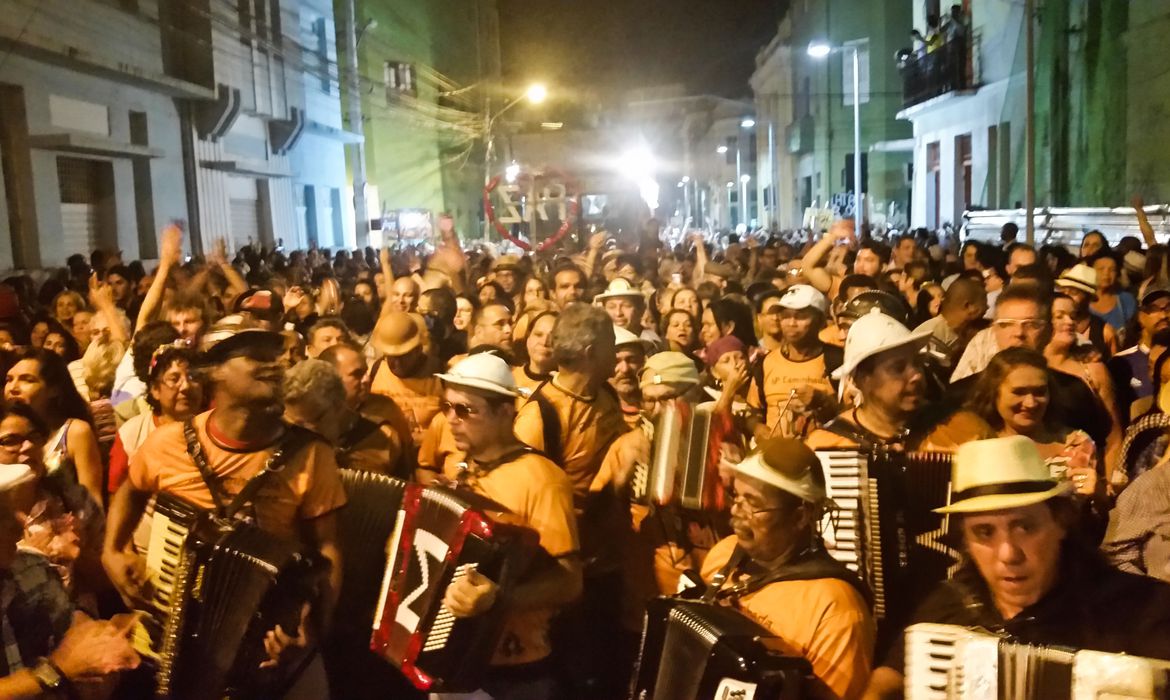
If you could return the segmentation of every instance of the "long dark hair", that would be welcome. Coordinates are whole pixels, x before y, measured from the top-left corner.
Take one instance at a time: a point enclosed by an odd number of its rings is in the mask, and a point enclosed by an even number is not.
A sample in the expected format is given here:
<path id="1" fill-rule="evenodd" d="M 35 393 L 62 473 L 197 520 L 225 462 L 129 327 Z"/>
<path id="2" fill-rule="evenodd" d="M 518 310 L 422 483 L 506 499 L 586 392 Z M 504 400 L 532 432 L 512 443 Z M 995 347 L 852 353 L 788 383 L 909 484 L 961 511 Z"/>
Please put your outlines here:
<path id="1" fill-rule="evenodd" d="M 52 415 L 43 417 L 46 423 L 55 425 L 67 419 L 82 420 L 93 424 L 88 405 L 78 392 L 66 363 L 59 355 L 39 349 L 27 348 L 15 353 L 5 371 L 5 376 L 17 362 L 24 360 L 30 360 L 38 363 L 40 378 L 47 388 L 55 393 L 55 400 L 50 403 Z"/>
<path id="2" fill-rule="evenodd" d="M 734 323 L 733 334 L 749 349 L 757 346 L 758 340 L 755 333 L 751 308 L 744 304 L 725 298 L 721 298 L 712 302 L 709 306 L 717 325 L 721 328 L 728 323 Z"/>
<path id="3" fill-rule="evenodd" d="M 1031 367 L 1044 372 L 1048 383 L 1048 394 L 1050 403 L 1045 412 L 1044 420 L 1045 426 L 1051 429 L 1058 426 L 1052 421 L 1051 400 L 1054 394 L 1051 371 L 1044 356 L 1033 350 L 1025 348 L 1010 348 L 994 355 L 987 367 L 979 376 L 965 404 L 966 409 L 976 414 L 997 431 L 1003 429 L 1004 421 L 997 411 L 999 388 L 1010 372 L 1019 367 Z"/>
<path id="4" fill-rule="evenodd" d="M 665 313 L 662 318 L 660 324 L 660 335 L 664 341 L 668 343 L 666 339 L 667 330 L 673 317 L 678 314 L 685 316 L 690 320 L 692 329 L 690 341 L 687 347 L 682 350 L 687 353 L 693 352 L 698 347 L 698 337 L 700 322 L 692 315 L 687 310 L 678 308 L 672 308 Z"/>

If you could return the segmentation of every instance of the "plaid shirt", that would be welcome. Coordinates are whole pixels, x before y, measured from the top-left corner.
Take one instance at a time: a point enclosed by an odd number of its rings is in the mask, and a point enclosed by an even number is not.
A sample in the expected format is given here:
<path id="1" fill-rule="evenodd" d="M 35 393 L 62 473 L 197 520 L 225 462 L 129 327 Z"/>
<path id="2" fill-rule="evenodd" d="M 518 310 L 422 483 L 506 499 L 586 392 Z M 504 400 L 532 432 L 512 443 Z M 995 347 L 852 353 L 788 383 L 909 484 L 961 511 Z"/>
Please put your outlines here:
<path id="1" fill-rule="evenodd" d="M 36 553 L 19 550 L 10 570 L 0 571 L 0 641 L 5 651 L 1 658 L 0 678 L 33 665 L 38 658 L 48 655 L 61 641 L 72 622 L 74 607 L 59 577 L 46 558 Z"/>
<path id="2" fill-rule="evenodd" d="M 1101 549 L 1114 565 L 1121 570 L 1170 581 L 1170 461 L 1165 461 L 1135 479 L 1118 497 Z"/>

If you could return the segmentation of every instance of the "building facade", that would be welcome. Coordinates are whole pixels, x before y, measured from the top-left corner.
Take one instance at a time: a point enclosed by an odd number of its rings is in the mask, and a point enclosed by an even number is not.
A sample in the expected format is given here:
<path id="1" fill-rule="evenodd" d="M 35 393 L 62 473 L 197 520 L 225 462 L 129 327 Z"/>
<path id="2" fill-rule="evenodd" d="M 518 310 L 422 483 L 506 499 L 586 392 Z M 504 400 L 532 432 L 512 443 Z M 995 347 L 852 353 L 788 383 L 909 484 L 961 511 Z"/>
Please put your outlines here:
<path id="1" fill-rule="evenodd" d="M 158 229 L 172 221 L 185 222 L 190 252 L 201 253 L 223 237 L 231 250 L 247 244 L 299 247 L 309 244 L 307 207 L 297 209 L 306 185 L 336 190 L 345 188 L 344 159 L 339 149 L 312 143 L 301 147 L 306 125 L 308 72 L 302 45 L 301 10 L 306 8 L 317 25 L 332 23 L 331 7 L 315 0 L 13 0 L 0 17 L 0 162 L 4 185 L 0 198 L 0 267 L 33 268 L 60 266 L 70 254 L 119 249 L 127 259 L 156 257 Z M 337 125 L 337 106 L 316 99 L 311 109 Z"/>
<path id="2" fill-rule="evenodd" d="M 907 44 L 913 14 L 910 0 L 876 0 L 860 3 L 838 0 L 793 0 L 774 40 L 759 54 L 752 84 L 758 111 L 760 163 L 767 163 L 767 175 L 761 175 L 760 195 L 777 226 L 784 228 L 799 228 L 807 207 L 831 205 L 841 215 L 853 215 L 852 199 L 854 168 L 853 50 L 858 54 L 861 160 L 864 217 L 872 223 L 898 225 L 906 221 L 910 200 L 911 128 L 894 117 L 900 105 L 900 80 L 895 66 L 883 59 Z M 807 51 L 812 43 L 827 44 L 835 49 L 826 57 L 814 58 Z M 774 182 L 771 193 L 763 185 Z"/>

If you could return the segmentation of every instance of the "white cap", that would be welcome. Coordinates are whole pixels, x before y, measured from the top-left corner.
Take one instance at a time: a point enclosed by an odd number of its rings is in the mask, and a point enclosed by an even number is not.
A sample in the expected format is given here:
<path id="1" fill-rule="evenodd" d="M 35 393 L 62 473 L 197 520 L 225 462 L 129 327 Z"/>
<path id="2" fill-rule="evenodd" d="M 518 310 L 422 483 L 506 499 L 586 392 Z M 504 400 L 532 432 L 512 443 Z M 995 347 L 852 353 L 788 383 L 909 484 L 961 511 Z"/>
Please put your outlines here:
<path id="1" fill-rule="evenodd" d="M 785 308 L 797 310 L 809 308 L 815 308 L 824 315 L 828 312 L 828 304 L 825 295 L 810 285 L 804 284 L 797 284 L 788 288 L 780 299 L 780 305 Z"/>
<path id="2" fill-rule="evenodd" d="M 642 344 L 642 339 L 627 329 L 614 325 L 615 347 L 619 347 L 632 344 Z"/>
<path id="3" fill-rule="evenodd" d="M 519 396 L 512 371 L 503 359 L 489 352 L 472 354 L 460 361 L 445 374 L 435 374 L 438 378 L 448 384 L 513 397 Z"/>
<path id="4" fill-rule="evenodd" d="M 871 312 L 860 317 L 851 327 L 846 338 L 843 364 L 831 375 L 836 379 L 850 375 L 862 361 L 879 353 L 917 343 L 924 344 L 933 332 L 928 328 L 912 332 L 896 320 L 874 308 Z"/>

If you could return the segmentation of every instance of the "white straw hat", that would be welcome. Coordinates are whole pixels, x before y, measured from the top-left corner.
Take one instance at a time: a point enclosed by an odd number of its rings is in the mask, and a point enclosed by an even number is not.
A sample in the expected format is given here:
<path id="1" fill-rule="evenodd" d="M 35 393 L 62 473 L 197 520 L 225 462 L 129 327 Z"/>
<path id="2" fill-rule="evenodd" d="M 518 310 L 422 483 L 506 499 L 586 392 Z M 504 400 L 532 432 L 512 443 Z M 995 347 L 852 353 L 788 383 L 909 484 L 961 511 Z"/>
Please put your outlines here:
<path id="1" fill-rule="evenodd" d="M 446 383 L 459 387 L 468 388 L 513 397 L 519 396 L 512 371 L 503 359 L 489 352 L 469 355 L 452 367 L 448 373 L 435 375 Z"/>
<path id="2" fill-rule="evenodd" d="M 1096 297 L 1098 287 L 1097 276 L 1095 269 L 1083 263 L 1078 263 L 1061 274 L 1055 283 L 1056 286 L 1077 289 Z"/>
<path id="3" fill-rule="evenodd" d="M 882 352 L 914 344 L 925 345 L 932 333 L 929 328 L 911 331 L 896 320 L 882 313 L 875 307 L 871 312 L 862 316 L 850 327 L 845 343 L 843 364 L 831 374 L 835 380 L 852 374 L 859 364 L 866 359 Z"/>
<path id="4" fill-rule="evenodd" d="M 600 294 L 596 295 L 595 300 L 604 303 L 607 299 L 616 298 L 633 298 L 644 299 L 644 296 L 639 288 L 635 287 L 630 281 L 620 277 L 617 277 L 608 284 L 606 291 Z"/>
<path id="5" fill-rule="evenodd" d="M 1051 469 L 1040 455 L 1034 442 L 1025 436 L 1016 436 L 972 441 L 960 445 L 953 458 L 951 483 L 952 493 L 951 506 L 935 509 L 936 513 L 972 513 L 1002 510 L 1029 506 L 1068 494 L 1072 485 L 1070 481 L 1060 481 L 1052 477 Z"/>
<path id="6" fill-rule="evenodd" d="M 643 344 L 643 340 L 632 332 L 624 328 L 614 325 L 615 347 L 620 347 L 626 345 Z"/>

